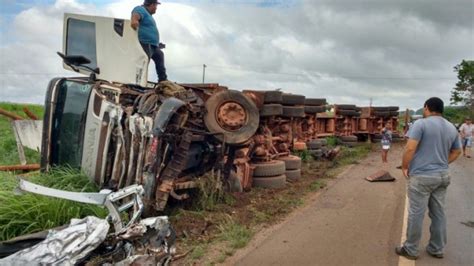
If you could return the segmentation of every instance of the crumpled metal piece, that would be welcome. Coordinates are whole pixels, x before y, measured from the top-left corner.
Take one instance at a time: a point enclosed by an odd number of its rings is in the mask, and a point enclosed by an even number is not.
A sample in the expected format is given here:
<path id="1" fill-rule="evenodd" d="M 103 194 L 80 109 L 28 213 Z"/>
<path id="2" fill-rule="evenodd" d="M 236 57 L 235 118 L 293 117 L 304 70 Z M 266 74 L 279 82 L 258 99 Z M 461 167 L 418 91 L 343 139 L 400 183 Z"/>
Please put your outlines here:
<path id="1" fill-rule="evenodd" d="M 92 216 L 81 219 L 72 219 L 70 225 L 65 229 L 58 231 L 51 230 L 45 240 L 34 246 L 20 251 L 5 258 L 0 261 L 0 265 L 16 265 L 20 266 L 29 265 L 48 265 L 52 264 L 59 265 L 74 265 L 79 261 L 84 258 L 92 251 L 98 247 L 105 239 L 109 230 L 109 223 L 105 220 Z"/>

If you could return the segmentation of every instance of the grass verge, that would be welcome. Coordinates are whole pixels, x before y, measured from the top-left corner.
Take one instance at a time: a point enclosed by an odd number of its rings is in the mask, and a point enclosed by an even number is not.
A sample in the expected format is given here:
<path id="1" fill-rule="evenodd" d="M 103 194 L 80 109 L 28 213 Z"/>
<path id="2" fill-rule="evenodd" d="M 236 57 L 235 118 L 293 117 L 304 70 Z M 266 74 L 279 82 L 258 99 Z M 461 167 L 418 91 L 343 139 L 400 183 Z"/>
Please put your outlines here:
<path id="1" fill-rule="evenodd" d="M 77 203 L 72 201 L 65 200 L 28 193 L 17 195 L 14 191 L 18 184 L 18 181 L 16 177 L 10 174 L 4 173 L 0 173 L 0 241 L 6 240 L 21 235 L 37 232 L 66 224 L 73 218 L 80 218 L 91 215 L 103 218 L 107 215 L 107 211 L 100 207 L 94 205 Z M 50 174 L 41 174 L 29 177 L 30 181 L 44 186 L 71 191 L 86 192 L 95 192 L 99 190 L 90 182 L 86 176 L 74 170 L 68 169 L 56 169 Z"/>

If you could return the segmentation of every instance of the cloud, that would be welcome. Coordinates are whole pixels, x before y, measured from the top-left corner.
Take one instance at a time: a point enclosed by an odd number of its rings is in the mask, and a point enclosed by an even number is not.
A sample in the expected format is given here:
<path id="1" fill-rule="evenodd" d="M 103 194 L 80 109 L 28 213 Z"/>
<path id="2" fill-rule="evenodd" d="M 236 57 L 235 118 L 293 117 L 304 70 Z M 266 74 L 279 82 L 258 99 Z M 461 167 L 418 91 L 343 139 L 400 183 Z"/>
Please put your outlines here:
<path id="1" fill-rule="evenodd" d="M 452 67 L 462 60 L 474 58 L 473 37 L 473 2 L 469 0 L 420 0 L 416 1 L 366 0 L 248 1 L 210 1 L 164 1 L 155 16 L 163 43 L 167 44 L 165 51 L 168 74 L 171 79 L 180 82 L 202 82 L 202 65 L 206 63 L 206 82 L 217 82 L 235 89 L 270 89 L 281 88 L 286 91 L 303 94 L 309 97 L 326 97 L 331 103 L 352 103 L 367 106 L 371 98 L 376 105 L 398 105 L 405 107 L 418 108 L 428 97 L 436 95 L 449 102 L 450 91 L 457 80 Z M 91 1 L 59 0 L 50 5 L 32 6 L 16 15 L 6 30 L 6 21 L 0 22 L 2 29 L 0 73 L 1 87 L 0 100 L 42 103 L 48 79 L 69 73 L 63 70 L 55 52 L 61 49 L 63 12 L 69 12 L 126 18 L 130 18 L 130 10 L 140 1 L 128 0 L 116 1 L 93 5 Z M 150 79 L 156 79 L 153 66 L 150 66 Z"/>

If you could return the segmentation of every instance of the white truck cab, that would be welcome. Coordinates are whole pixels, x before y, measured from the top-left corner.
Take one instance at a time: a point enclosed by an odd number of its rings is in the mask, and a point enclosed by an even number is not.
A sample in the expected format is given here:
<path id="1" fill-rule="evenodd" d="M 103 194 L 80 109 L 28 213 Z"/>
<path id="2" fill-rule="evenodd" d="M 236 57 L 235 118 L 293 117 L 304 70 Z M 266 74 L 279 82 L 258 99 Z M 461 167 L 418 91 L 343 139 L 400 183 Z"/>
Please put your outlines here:
<path id="1" fill-rule="evenodd" d="M 137 32 L 131 28 L 129 20 L 106 17 L 92 16 L 67 13 L 64 16 L 63 43 L 63 53 L 66 57 L 77 56 L 82 56 L 88 59 L 90 63 L 77 66 L 71 64 L 63 63 L 64 69 L 75 71 L 87 75 L 89 75 L 96 70 L 95 74 L 97 79 L 126 84 L 135 84 L 143 87 L 147 86 L 149 59 L 139 43 Z"/>

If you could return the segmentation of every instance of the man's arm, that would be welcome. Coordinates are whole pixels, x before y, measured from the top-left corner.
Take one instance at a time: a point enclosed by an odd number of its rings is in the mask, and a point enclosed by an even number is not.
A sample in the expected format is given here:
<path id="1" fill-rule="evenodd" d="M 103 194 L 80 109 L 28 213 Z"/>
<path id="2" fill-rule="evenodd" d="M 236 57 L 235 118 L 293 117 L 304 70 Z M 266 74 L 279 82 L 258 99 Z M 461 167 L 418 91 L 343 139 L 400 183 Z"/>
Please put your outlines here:
<path id="1" fill-rule="evenodd" d="M 132 13 L 131 22 L 131 27 L 135 30 L 137 30 L 139 26 L 139 21 L 141 17 L 140 14 L 136 13 Z"/>
<path id="2" fill-rule="evenodd" d="M 450 151 L 448 158 L 448 163 L 452 163 L 454 161 L 459 157 L 461 153 L 461 149 L 454 149 Z"/>
<path id="3" fill-rule="evenodd" d="M 408 171 L 409 165 L 413 158 L 416 151 L 418 145 L 418 141 L 413 139 L 408 139 L 403 155 L 402 160 L 402 170 L 405 177 L 408 177 Z"/>

